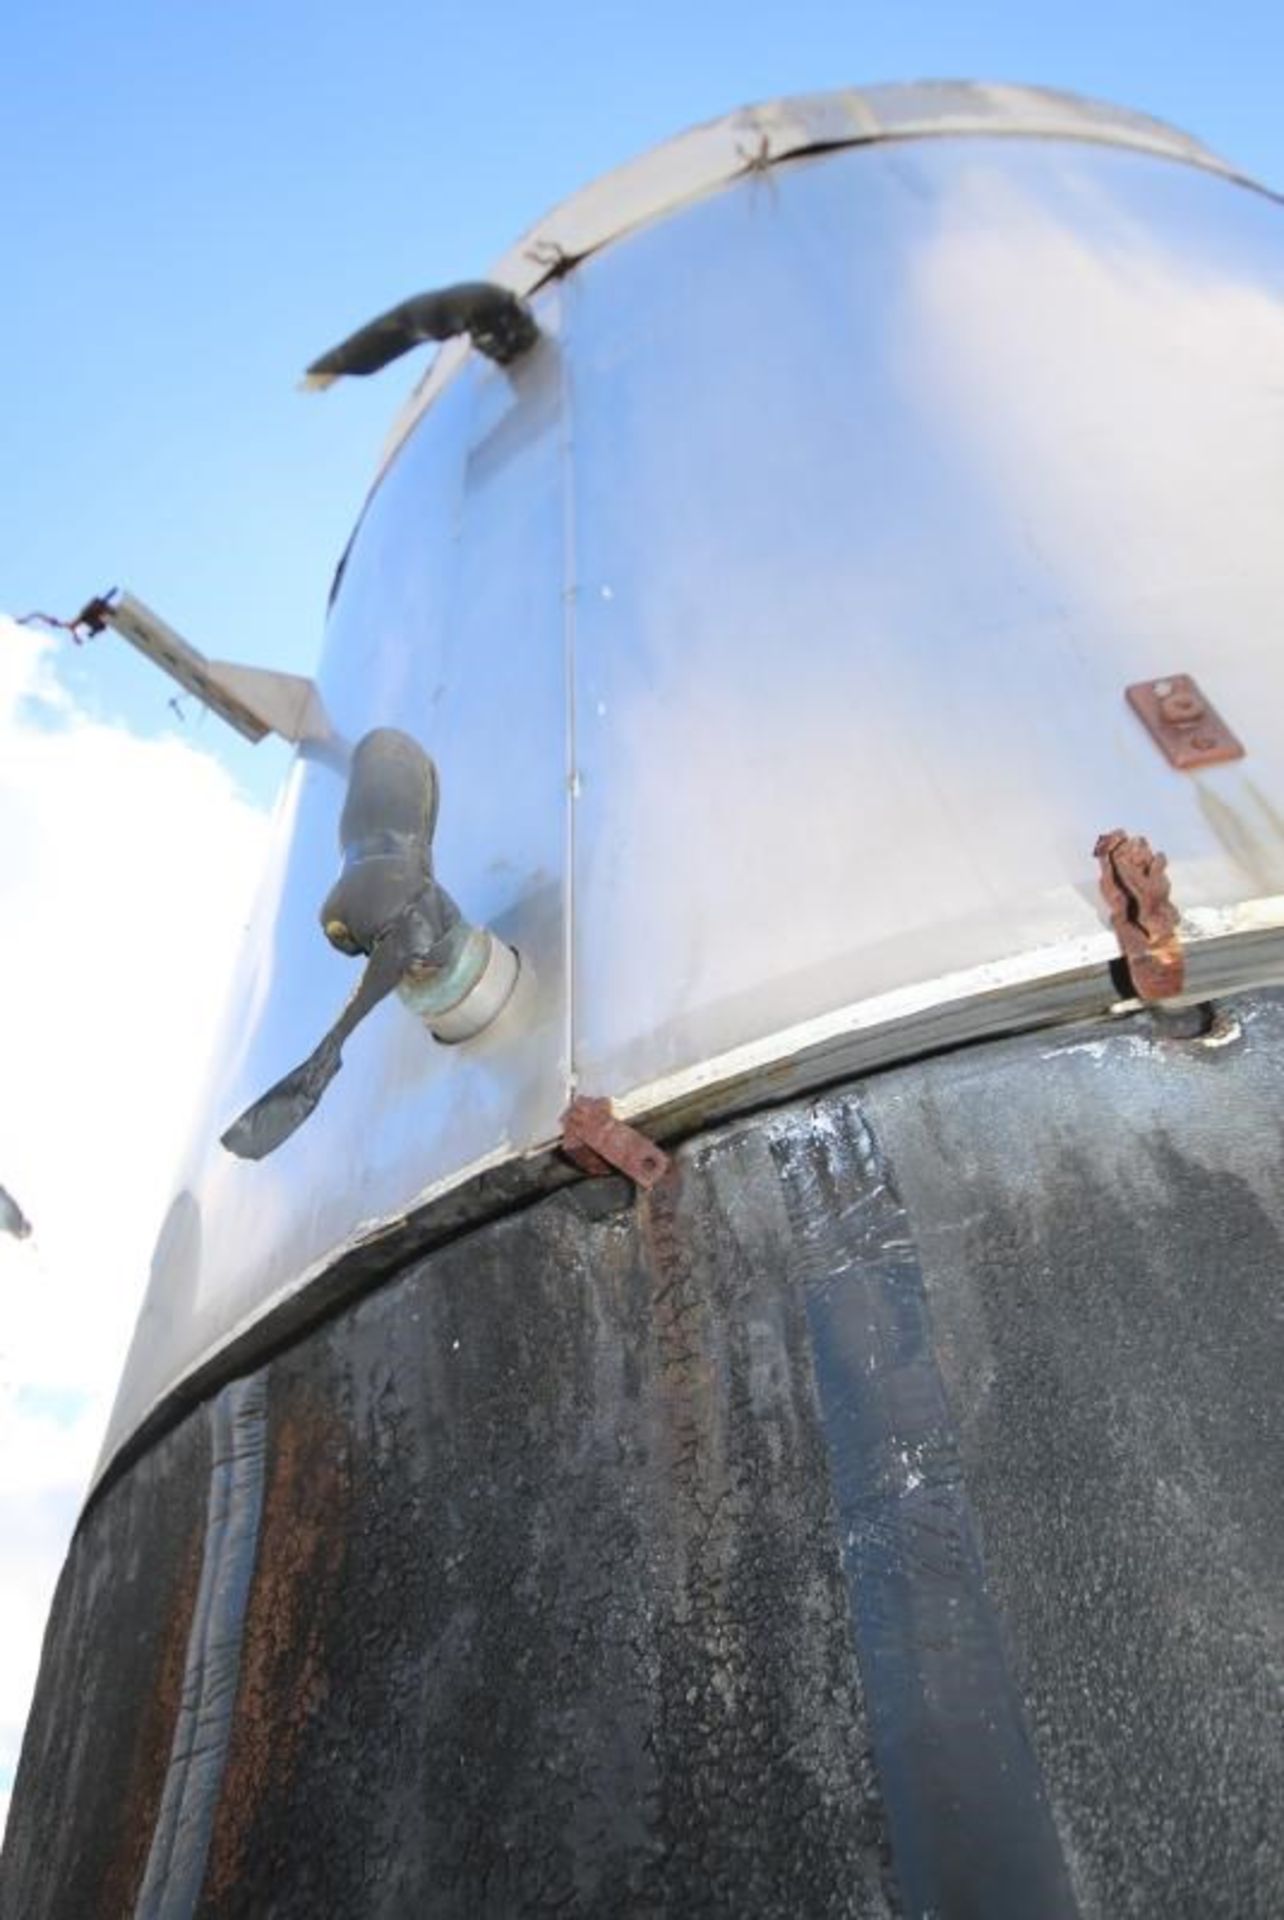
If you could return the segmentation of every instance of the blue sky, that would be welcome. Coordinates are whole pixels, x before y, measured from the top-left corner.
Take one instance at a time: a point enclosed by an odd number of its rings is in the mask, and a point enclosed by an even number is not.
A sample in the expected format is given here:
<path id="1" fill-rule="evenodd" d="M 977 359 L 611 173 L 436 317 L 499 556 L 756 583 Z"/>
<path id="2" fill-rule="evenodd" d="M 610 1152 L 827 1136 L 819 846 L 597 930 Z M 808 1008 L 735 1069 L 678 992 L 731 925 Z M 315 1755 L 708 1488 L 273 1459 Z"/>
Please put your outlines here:
<path id="1" fill-rule="evenodd" d="M 308 670 L 316 658 L 326 587 L 410 370 L 315 398 L 294 390 L 302 365 L 358 322 L 411 291 L 480 272 L 540 212 L 600 172 L 687 125 L 752 99 L 846 83 L 937 76 L 1039 81 L 1114 100 L 1175 120 L 1262 178 L 1284 185 L 1284 121 L 1278 112 L 1284 13 L 1272 4 L 1021 4 L 804 0 L 768 5 L 714 0 L 466 5 L 277 0 L 83 0 L 11 11 L 5 37 L 0 141 L 9 295 L 0 312 L 5 435 L 0 608 L 73 610 L 91 590 L 126 582 L 207 652 Z M 147 731 L 175 728 L 166 686 L 110 638 L 79 655 L 66 648 L 55 669 L 89 709 Z M 285 764 L 274 745 L 251 751 L 189 709 L 185 735 L 213 748 L 258 800 L 269 800 Z"/>

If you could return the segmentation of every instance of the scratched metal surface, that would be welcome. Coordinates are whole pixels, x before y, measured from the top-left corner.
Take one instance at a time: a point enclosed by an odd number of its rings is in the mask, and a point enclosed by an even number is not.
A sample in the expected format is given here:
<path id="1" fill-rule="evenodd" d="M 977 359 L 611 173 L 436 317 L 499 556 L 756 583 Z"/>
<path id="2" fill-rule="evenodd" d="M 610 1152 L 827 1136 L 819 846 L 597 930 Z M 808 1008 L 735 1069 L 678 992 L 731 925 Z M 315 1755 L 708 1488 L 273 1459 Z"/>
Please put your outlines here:
<path id="1" fill-rule="evenodd" d="M 315 912 L 333 877 L 341 784 L 324 765 L 300 764 L 281 810 L 275 856 L 189 1154 L 104 1449 L 104 1464 L 183 1380 L 270 1325 L 340 1259 L 493 1168 L 548 1146 L 573 1083 L 643 1114 L 699 1080 L 712 1113 L 719 1083 L 778 1072 L 800 1022 L 859 1019 L 885 995 L 982 975 L 991 999 L 1022 972 L 1077 979 L 1106 1004 L 1113 942 L 1098 904 L 1092 846 L 1101 830 L 1125 826 L 1166 851 L 1182 911 L 1253 908 L 1271 928 L 1257 978 L 1284 972 L 1284 654 L 1273 637 L 1284 594 L 1284 445 L 1271 396 L 1284 388 L 1284 208 L 1198 164 L 1087 140 L 973 134 L 881 141 L 780 161 L 626 235 L 536 296 L 546 340 L 511 376 L 473 356 L 427 410 L 372 498 L 336 597 L 321 685 L 344 733 L 387 722 L 416 732 L 443 767 L 439 872 L 464 909 L 514 940 L 529 964 L 518 997 L 493 1031 L 460 1050 L 433 1046 L 401 1003 L 387 1002 L 353 1038 L 343 1072 L 299 1134 L 260 1165 L 232 1162 L 216 1142 L 228 1119 L 310 1049 L 351 987 L 352 968 L 320 939 Z M 1193 673 L 1249 749 L 1244 761 L 1181 775 L 1167 765 L 1123 700 L 1124 685 L 1172 670 Z M 866 1053 L 878 1065 L 923 1046 L 924 1021 L 907 1020 Z"/>
<path id="2" fill-rule="evenodd" d="M 969 1050 L 869 1081 L 863 1109 L 895 1173 L 913 1230 L 986 1575 L 1084 1916 L 1268 1919 L 1284 1910 L 1284 1346 L 1284 998 L 1276 994 L 1229 1001 L 1210 1034 L 1185 1040 L 1146 1020 Z"/>
<path id="3" fill-rule="evenodd" d="M 809 1914 L 1271 1920 L 1284 1908 L 1284 1523 L 1284 1188 L 1284 993 L 1227 1002 L 1210 1028 L 1198 1014 L 1142 1015 L 976 1045 L 713 1130 L 677 1149 L 677 1174 L 636 1200 L 619 1179 L 584 1183 L 460 1236 L 193 1414 L 109 1487 L 87 1514 L 60 1588 L 14 1800 L 0 1901 L 15 1916 L 126 1915 L 183 1762 L 179 1681 L 209 1663 L 209 1624 L 162 1626 L 185 1539 L 188 1594 L 227 1571 L 214 1520 L 232 1395 L 267 1411 L 261 1467 L 230 1522 L 257 1529 L 253 1584 L 236 1602 L 235 1712 L 220 1708 L 217 1766 L 182 1787 L 191 1824 L 208 1834 L 199 1915 Z M 116 1792 L 121 1754 L 144 1788 Z"/>

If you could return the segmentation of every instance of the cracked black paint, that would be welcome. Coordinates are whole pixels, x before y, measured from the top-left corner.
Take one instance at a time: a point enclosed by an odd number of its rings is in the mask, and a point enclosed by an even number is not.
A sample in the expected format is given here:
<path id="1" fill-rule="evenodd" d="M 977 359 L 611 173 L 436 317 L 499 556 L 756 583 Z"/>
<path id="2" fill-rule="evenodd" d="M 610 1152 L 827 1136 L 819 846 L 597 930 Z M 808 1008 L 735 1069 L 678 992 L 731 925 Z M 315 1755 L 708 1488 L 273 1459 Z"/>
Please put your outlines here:
<path id="1" fill-rule="evenodd" d="M 676 1174 L 636 1202 L 619 1180 L 575 1185 L 441 1246 L 260 1368 L 268 1411 L 262 1524 L 222 1783 L 197 1912 L 203 1916 L 600 1914 L 893 1915 L 919 1897 L 924 1851 L 954 1846 L 942 1917 L 1020 1911 L 977 1896 L 1005 1876 L 950 1840 L 950 1791 L 966 1807 L 968 1753 L 933 1714 L 949 1697 L 996 1702 L 1028 1735 L 1034 1804 L 1045 1807 L 1080 1914 L 1272 1917 L 1284 1906 L 1283 1668 L 1284 1212 L 1279 1084 L 1284 997 L 1259 993 L 1208 1032 L 1146 1016 L 975 1046 L 721 1128 L 678 1149 Z M 154 1823 L 191 1600 L 179 1568 L 205 1514 L 209 1405 L 194 1410 L 116 1478 L 86 1515 L 59 1589 L 0 1872 L 0 1911 L 23 1918 L 131 1914 Z M 877 1557 L 889 1546 L 930 1566 L 937 1540 L 971 1623 L 952 1638 L 948 1611 L 898 1611 Z M 918 1724 L 915 1822 L 885 1815 L 877 1747 Z M 883 1398 L 860 1389 L 857 1334 L 869 1359 L 908 1368 Z M 890 1649 L 919 1676 L 900 1707 L 873 1670 Z M 841 1319 L 840 1298 L 871 1313 L 876 1341 Z"/>

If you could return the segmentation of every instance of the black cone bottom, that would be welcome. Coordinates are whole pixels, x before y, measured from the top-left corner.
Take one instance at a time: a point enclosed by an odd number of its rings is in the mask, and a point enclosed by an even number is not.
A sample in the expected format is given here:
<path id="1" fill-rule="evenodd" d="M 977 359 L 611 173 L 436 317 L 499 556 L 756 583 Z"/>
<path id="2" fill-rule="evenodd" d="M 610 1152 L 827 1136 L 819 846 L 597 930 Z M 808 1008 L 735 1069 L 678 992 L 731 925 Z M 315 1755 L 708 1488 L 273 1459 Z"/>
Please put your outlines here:
<path id="1" fill-rule="evenodd" d="M 676 1175 L 641 1201 L 614 1180 L 568 1189 L 440 1249 L 183 1420 L 111 1485 L 86 1516 L 62 1577 L 15 1793 L 0 1889 L 4 1916 L 652 1914 L 1273 1916 L 1284 1910 L 1284 1400 L 1284 1003 L 1257 994 L 1195 1037 L 1148 1018 L 976 1046 L 716 1130 L 681 1148 Z"/>

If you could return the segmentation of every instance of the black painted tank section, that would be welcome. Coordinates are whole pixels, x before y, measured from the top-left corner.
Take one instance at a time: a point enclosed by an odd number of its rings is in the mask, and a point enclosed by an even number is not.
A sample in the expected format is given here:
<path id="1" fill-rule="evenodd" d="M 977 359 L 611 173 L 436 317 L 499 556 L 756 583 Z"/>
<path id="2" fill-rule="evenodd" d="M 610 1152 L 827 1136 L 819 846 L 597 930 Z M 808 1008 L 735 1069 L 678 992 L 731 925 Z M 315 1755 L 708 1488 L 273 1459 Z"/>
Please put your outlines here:
<path id="1" fill-rule="evenodd" d="M 46 1631 L 39 1682 L 25 1737 L 0 1868 L 0 1911 L 6 1920 L 43 1915 L 90 1917 L 132 1914 L 171 1764 L 173 1736 L 202 1556 L 210 1462 L 208 1423 L 204 1412 L 168 1435 L 164 1445 L 145 1455 L 73 1541 Z"/>
<path id="2" fill-rule="evenodd" d="M 434 1252 L 175 1427 L 107 1489 L 85 1518 L 60 1585 L 16 1789 L 0 1885 L 6 1917 L 127 1915 L 147 1885 L 150 1912 L 225 1916 L 597 1914 L 1275 1916 L 1284 1910 L 1284 1121 L 1284 997 L 1260 993 L 1204 1021 L 1151 1015 L 976 1046 L 711 1131 L 678 1149 L 676 1174 L 642 1199 L 614 1179 L 565 1190 Z M 233 1701 L 202 1722 L 203 1781 L 193 1786 L 183 1711 L 217 1656 Z M 242 1475 L 227 1438 L 246 1406 L 262 1424 Z M 166 1823 L 193 1836 L 182 1881 L 169 1875 Z"/>
<path id="3" fill-rule="evenodd" d="M 1284 1005 L 1273 995 L 1228 1008 L 1202 1040 L 1169 1039 L 1162 1021 L 968 1051 L 871 1083 L 865 1109 L 890 1158 L 911 1217 L 987 1575 L 1085 1914 L 1274 1917 L 1284 1913 Z"/>

